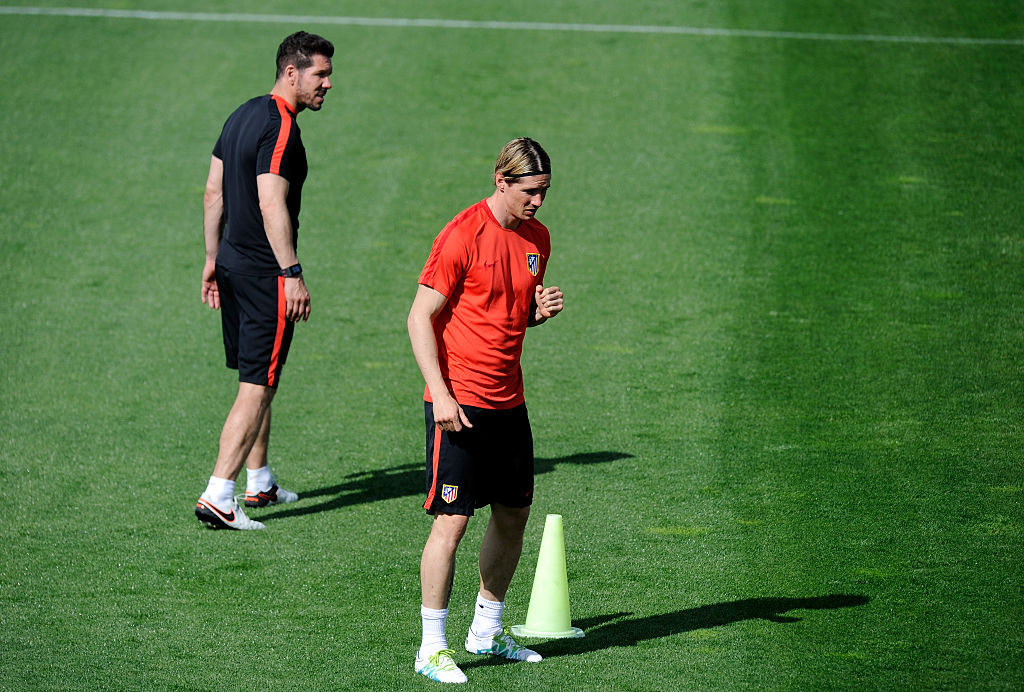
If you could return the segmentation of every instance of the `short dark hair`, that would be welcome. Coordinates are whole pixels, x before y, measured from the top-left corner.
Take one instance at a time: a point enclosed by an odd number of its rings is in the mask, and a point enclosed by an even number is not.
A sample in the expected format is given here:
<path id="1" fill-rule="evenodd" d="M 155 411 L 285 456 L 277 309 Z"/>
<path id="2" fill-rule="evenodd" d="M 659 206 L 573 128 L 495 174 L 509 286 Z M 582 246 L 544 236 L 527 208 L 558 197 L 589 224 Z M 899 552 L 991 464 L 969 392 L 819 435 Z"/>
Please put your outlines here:
<path id="1" fill-rule="evenodd" d="M 277 78 L 280 78 L 289 64 L 294 65 L 299 71 L 307 68 L 313 64 L 313 56 L 321 55 L 329 59 L 333 57 L 334 47 L 332 43 L 321 36 L 303 31 L 298 31 L 285 38 L 280 45 L 277 52 Z"/>

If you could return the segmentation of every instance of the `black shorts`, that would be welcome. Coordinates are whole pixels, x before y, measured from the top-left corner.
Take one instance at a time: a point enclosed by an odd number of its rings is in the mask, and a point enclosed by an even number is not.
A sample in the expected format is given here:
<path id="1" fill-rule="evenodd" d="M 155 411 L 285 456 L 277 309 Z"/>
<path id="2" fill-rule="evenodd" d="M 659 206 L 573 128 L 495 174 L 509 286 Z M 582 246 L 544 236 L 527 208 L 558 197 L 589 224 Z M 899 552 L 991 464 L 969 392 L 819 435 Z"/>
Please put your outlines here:
<path id="1" fill-rule="evenodd" d="M 221 303 L 222 329 L 227 367 L 239 370 L 239 381 L 271 387 L 277 386 L 289 351 L 295 324 L 285 318 L 284 278 L 277 276 L 255 276 L 236 273 L 217 264 L 216 277 Z"/>
<path id="2" fill-rule="evenodd" d="M 525 404 L 507 410 L 498 410 L 461 406 L 474 427 L 455 432 L 439 430 L 434 422 L 432 404 L 425 401 L 427 499 L 423 506 L 428 514 L 443 513 L 472 516 L 475 509 L 495 503 L 515 508 L 532 505 L 534 482 L 534 456 L 532 433 Z"/>

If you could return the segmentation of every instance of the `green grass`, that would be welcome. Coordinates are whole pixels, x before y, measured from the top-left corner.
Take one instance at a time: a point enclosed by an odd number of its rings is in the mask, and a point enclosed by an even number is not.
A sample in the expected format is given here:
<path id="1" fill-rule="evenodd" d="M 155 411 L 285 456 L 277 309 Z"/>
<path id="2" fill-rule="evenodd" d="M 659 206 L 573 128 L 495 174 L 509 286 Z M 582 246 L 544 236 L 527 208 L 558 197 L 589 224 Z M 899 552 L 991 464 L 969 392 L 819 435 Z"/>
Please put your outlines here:
<path id="1" fill-rule="evenodd" d="M 0 311 L 0 689 L 211 689 L 268 682 L 272 689 L 428 689 L 411 667 L 419 635 L 418 560 L 429 526 L 422 512 L 422 389 L 403 324 L 430 241 L 451 215 L 486 195 L 493 158 L 507 140 L 527 133 L 551 152 L 556 178 L 541 217 L 553 232 L 549 277 L 567 292 L 566 313 L 528 335 L 523 365 L 537 446 L 537 496 L 521 568 L 508 597 L 507 624 L 524 622 L 546 512 L 563 514 L 573 620 L 587 638 L 537 643 L 542 665 L 500 665 L 459 656 L 475 689 L 571 690 L 957 688 L 1014 689 L 1023 686 L 1022 526 L 1024 210 L 1019 190 L 1024 47 L 696 36 L 175 21 L 4 15 L 0 24 L 4 117 L 0 145 L 0 267 L 7 276 Z M 202 531 L 191 509 L 213 466 L 217 437 L 236 387 L 220 356 L 219 318 L 199 303 L 202 187 L 213 141 L 233 107 L 270 87 L 273 52 L 283 35 L 297 28 L 319 31 L 336 42 L 335 85 L 322 112 L 299 116 L 310 160 L 299 249 L 313 298 L 313 318 L 300 326 L 276 404 L 272 464 L 301 503 L 252 512 L 269 530 L 247 535 Z M 508 6 L 462 1 L 315 3 L 300 14 L 689 26 L 792 32 L 1020 39 L 1024 14 L 1014 3 L 630 2 L 527 1 Z M 448 637 L 457 646 L 470 620 L 485 512 L 471 524 L 458 565 Z M 231 11 L 198 2 L 108 4 L 150 10 Z M 295 15 L 294 5 L 264 0 L 243 11 Z"/>

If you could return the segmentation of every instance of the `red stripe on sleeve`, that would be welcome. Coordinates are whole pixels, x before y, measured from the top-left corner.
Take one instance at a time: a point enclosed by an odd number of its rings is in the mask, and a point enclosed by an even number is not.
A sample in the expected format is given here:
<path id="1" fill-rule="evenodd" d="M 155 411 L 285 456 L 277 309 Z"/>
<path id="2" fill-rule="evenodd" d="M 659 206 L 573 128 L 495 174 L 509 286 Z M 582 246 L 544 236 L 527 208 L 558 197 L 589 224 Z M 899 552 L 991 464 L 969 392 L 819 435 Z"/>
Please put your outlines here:
<path id="1" fill-rule="evenodd" d="M 285 277 L 278 277 L 278 299 L 277 322 L 275 338 L 268 375 L 268 386 L 274 386 L 276 381 L 276 371 L 278 368 L 281 346 L 286 325 L 286 300 L 284 287 Z"/>
<path id="2" fill-rule="evenodd" d="M 281 125 L 279 131 L 270 165 L 269 172 L 276 175 L 280 175 L 280 167 L 283 156 L 290 134 L 292 120 L 287 107 L 281 99 L 274 97 L 274 101 L 279 111 L 281 118 Z"/>

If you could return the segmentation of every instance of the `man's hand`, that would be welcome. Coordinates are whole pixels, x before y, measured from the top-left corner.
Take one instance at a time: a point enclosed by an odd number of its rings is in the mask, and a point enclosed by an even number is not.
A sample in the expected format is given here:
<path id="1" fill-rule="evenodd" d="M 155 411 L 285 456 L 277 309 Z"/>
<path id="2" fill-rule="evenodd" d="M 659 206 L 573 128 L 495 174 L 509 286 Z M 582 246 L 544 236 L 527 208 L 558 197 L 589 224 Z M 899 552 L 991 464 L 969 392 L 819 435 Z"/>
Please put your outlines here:
<path id="1" fill-rule="evenodd" d="M 432 406 L 435 424 L 442 430 L 457 432 L 461 431 L 463 427 L 471 428 L 473 427 L 462 408 L 450 394 L 445 394 L 438 396 L 432 395 L 433 402 Z"/>
<path id="2" fill-rule="evenodd" d="M 539 323 L 556 315 L 561 312 L 564 306 L 562 291 L 556 286 L 544 288 L 540 285 L 536 286 L 534 300 L 536 307 L 534 318 L 534 323 Z"/>
<path id="3" fill-rule="evenodd" d="M 220 308 L 219 292 L 216 280 L 215 271 L 215 260 L 206 260 L 202 274 L 201 297 L 202 302 L 208 304 L 210 308 L 216 310 Z"/>
<path id="4" fill-rule="evenodd" d="M 285 315 L 287 319 L 294 322 L 308 320 L 311 310 L 310 295 L 301 275 L 301 276 L 285 278 L 284 282 L 286 303 Z"/>

